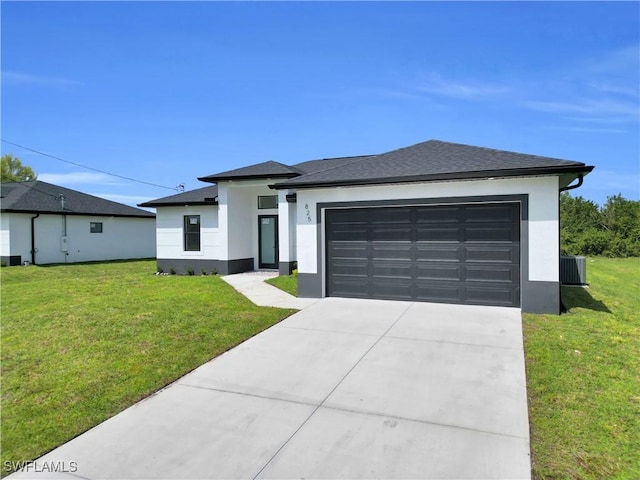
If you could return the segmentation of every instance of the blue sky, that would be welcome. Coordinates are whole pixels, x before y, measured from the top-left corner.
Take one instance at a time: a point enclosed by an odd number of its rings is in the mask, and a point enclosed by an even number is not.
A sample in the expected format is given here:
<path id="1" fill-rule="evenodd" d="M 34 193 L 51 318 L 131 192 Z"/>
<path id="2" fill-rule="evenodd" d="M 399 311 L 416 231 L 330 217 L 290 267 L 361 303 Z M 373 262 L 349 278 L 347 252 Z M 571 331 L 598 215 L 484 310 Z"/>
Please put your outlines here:
<path id="1" fill-rule="evenodd" d="M 292 163 L 319 158 L 380 153 L 431 139 L 436 139 L 580 161 L 597 166 L 575 193 L 602 204 L 608 195 L 621 193 L 627 198 L 640 199 L 640 3 L 590 2 L 526 3 L 434 2 L 302 2 L 243 3 L 229 2 L 4 2 L 1 6 L 2 38 L 2 138 L 68 160 L 171 188 L 183 183 L 187 190 L 204 186 L 197 177 L 268 160 Z M 131 205 L 175 193 L 171 190 L 130 182 L 79 168 L 3 143 L 1 153 L 12 153 L 38 172 L 40 179 Z"/>

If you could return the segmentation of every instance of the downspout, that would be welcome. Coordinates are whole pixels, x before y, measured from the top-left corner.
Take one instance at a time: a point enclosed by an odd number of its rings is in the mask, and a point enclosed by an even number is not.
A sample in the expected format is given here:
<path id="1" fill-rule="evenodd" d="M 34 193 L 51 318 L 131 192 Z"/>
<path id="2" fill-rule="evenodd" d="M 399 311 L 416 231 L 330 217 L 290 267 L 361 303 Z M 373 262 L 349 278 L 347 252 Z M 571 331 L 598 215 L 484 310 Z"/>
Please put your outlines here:
<path id="1" fill-rule="evenodd" d="M 569 191 L 580 187 L 583 183 L 584 175 L 580 174 L 578 177 L 578 183 L 574 185 L 569 185 L 565 187 L 560 188 L 559 192 Z M 560 301 L 560 305 L 559 306 L 560 310 L 559 314 L 566 310 L 566 306 L 562 303 L 561 288 L 563 279 L 559 278 L 558 287 L 559 288 L 558 297 Z M 558 218 L 560 224 L 560 196 L 558 196 Z M 561 252 L 559 252 L 559 262 L 558 271 L 561 272 Z M 558 247 L 560 247 L 561 238 L 560 237 L 560 227 L 558 230 Z"/>
<path id="2" fill-rule="evenodd" d="M 575 185 L 568 186 L 560 188 L 559 191 L 562 192 L 578 188 L 583 184 L 583 180 L 584 176 L 583 174 L 580 174 L 578 178 L 578 183 Z"/>
<path id="3" fill-rule="evenodd" d="M 36 263 L 36 258 L 35 237 L 35 219 L 37 219 L 40 215 L 38 212 L 35 216 L 31 217 L 31 262 L 34 266 Z"/>

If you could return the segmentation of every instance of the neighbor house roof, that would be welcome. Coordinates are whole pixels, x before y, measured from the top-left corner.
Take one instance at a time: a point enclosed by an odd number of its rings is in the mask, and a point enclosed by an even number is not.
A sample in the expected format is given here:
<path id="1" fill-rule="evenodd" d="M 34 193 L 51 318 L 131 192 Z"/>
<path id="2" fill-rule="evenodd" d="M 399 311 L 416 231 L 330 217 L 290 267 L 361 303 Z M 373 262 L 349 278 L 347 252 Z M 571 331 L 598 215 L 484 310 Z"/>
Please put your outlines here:
<path id="1" fill-rule="evenodd" d="M 103 216 L 126 217 L 155 217 L 154 213 L 63 187 L 36 180 L 37 181 L 4 183 L 0 184 L 1 212 L 36 213 Z"/>
<path id="2" fill-rule="evenodd" d="M 153 200 L 138 205 L 144 207 L 174 206 L 193 205 L 217 205 L 218 188 L 217 185 L 211 185 L 205 187 L 177 194 Z"/>
<path id="3" fill-rule="evenodd" d="M 499 177 L 543 174 L 588 173 L 594 168 L 581 162 L 565 160 L 434 140 L 425 142 L 378 155 L 365 157 L 355 161 L 339 164 L 332 168 L 297 176 L 276 184 L 276 189 L 377 184 L 420 181 Z"/>

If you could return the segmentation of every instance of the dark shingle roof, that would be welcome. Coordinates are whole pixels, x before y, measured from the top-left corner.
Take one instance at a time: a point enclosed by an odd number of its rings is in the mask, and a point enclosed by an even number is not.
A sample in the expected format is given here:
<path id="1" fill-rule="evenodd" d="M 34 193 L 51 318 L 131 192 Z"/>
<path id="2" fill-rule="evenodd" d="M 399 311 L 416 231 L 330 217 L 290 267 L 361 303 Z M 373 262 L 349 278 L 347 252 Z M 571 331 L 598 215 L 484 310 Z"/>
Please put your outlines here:
<path id="1" fill-rule="evenodd" d="M 49 213 L 58 214 L 130 217 L 156 217 L 153 213 L 133 207 L 41 181 L 3 183 L 0 186 L 1 212 L 38 213 Z M 64 210 L 62 200 L 61 196 L 64 196 Z"/>
<path id="2" fill-rule="evenodd" d="M 587 173 L 594 168 L 583 163 L 533 155 L 512 152 L 434 140 L 430 140 L 419 144 L 335 166 L 335 167 L 299 176 L 276 184 L 275 188 L 300 188 L 316 186 L 331 186 L 371 184 L 488 177 L 581 172 Z"/>
<path id="3" fill-rule="evenodd" d="M 290 178 L 302 174 L 293 168 L 278 162 L 272 161 L 267 161 L 261 163 L 223 172 L 221 173 L 198 178 L 200 181 L 211 182 L 211 183 L 225 180 L 237 180 L 259 178 Z"/>
<path id="4" fill-rule="evenodd" d="M 139 206 L 144 207 L 173 206 L 192 205 L 217 205 L 218 185 L 211 185 L 205 187 L 165 197 L 139 204 Z"/>
<path id="5" fill-rule="evenodd" d="M 298 170 L 304 174 L 313 173 L 344 165 L 367 158 L 373 158 L 369 155 L 362 156 L 342 157 L 323 159 L 313 160 L 307 161 L 293 165 L 292 167 Z"/>

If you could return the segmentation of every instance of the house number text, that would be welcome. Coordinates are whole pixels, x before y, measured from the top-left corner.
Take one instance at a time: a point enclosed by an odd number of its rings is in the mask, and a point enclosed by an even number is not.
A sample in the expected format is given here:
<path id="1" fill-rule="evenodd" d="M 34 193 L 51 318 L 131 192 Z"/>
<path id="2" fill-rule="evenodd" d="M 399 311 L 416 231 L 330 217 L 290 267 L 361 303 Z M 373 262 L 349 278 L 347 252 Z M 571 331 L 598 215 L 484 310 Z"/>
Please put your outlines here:
<path id="1" fill-rule="evenodd" d="M 304 207 L 306 214 L 308 224 L 312 222 L 311 214 L 310 213 L 309 206 L 306 202 Z"/>

